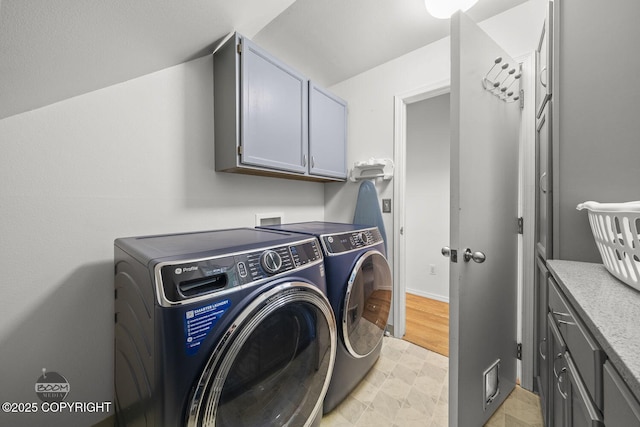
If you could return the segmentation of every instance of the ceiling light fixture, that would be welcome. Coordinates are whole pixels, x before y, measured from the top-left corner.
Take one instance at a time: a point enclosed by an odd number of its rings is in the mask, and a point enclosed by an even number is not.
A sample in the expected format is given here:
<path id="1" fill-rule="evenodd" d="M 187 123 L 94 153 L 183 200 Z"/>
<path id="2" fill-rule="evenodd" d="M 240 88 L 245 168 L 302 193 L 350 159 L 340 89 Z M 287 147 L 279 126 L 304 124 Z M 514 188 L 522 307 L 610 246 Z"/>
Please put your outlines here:
<path id="1" fill-rule="evenodd" d="M 479 0 L 425 0 L 425 5 L 428 12 L 437 19 L 448 19 L 458 10 L 465 11 L 472 7 Z"/>

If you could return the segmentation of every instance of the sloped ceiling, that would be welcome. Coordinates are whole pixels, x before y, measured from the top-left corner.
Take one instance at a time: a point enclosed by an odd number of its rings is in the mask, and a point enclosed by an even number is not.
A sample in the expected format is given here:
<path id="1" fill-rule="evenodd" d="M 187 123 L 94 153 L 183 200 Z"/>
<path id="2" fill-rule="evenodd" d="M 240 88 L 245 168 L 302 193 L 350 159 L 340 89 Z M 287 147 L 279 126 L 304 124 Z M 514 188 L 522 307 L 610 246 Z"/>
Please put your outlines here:
<path id="1" fill-rule="evenodd" d="M 256 35 L 253 40 L 279 58 L 295 66 L 306 75 L 312 77 L 325 87 L 334 84 L 449 35 L 450 20 L 436 19 L 427 13 L 423 0 L 298 0 Z M 527 0 L 480 0 L 467 13 L 474 21 L 479 22 L 525 2 Z"/>
<path id="2" fill-rule="evenodd" d="M 0 0 L 0 119 L 141 76 L 211 53 L 217 41 L 233 30 L 239 31 L 296 68 L 324 85 L 333 84 L 448 35 L 449 21 L 436 20 L 427 14 L 422 0 L 90 0 Z M 481 0 L 467 13 L 477 22 L 527 1 L 523 0 Z"/>

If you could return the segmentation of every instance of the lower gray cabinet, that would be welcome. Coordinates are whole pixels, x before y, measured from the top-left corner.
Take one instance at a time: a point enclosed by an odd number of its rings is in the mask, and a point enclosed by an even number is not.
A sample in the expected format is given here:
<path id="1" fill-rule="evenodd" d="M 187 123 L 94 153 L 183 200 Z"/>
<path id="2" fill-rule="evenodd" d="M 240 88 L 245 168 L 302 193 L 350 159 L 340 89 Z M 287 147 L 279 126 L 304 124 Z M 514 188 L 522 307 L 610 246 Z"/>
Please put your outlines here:
<path id="1" fill-rule="evenodd" d="M 537 352 L 536 363 L 534 369 L 536 390 L 540 396 L 542 407 L 543 418 L 548 425 L 549 410 L 546 398 L 549 394 L 549 363 L 550 357 L 548 333 L 547 321 L 548 309 L 548 284 L 549 273 L 544 261 L 541 257 L 537 256 L 536 261 L 535 294 L 537 298 L 535 311 L 536 313 L 536 335 L 535 340 L 537 348 Z"/>
<path id="2" fill-rule="evenodd" d="M 548 303 L 549 311 L 547 317 L 548 324 L 549 376 L 549 393 L 547 403 L 550 407 L 547 419 L 548 425 L 556 427 L 604 427 L 601 409 L 603 398 L 602 376 L 604 360 L 604 354 L 559 288 L 553 277 L 548 278 Z"/>
<path id="3" fill-rule="evenodd" d="M 549 378 L 549 389 L 546 397 L 547 401 L 547 426 L 560 427 L 566 426 L 568 422 L 568 409 L 567 400 L 568 396 L 566 386 L 567 380 L 567 369 L 564 357 L 566 349 L 566 345 L 559 331 L 550 314 L 548 316 L 548 340 L 549 362 L 548 366 Z"/>
<path id="4" fill-rule="evenodd" d="M 549 275 L 547 291 L 548 304 L 547 325 L 547 353 L 539 353 L 548 364 L 548 392 L 540 395 L 547 410 L 544 426 L 563 427 L 640 427 L 640 377 L 633 362 L 637 356 L 638 340 L 634 329 L 639 314 L 636 306 L 640 301 L 640 295 L 610 275 L 601 264 L 583 263 L 571 261 L 549 260 L 538 264 L 539 277 L 543 277 L 546 266 Z"/>
<path id="5" fill-rule="evenodd" d="M 613 366 L 607 361 L 604 366 L 604 419 L 607 427 L 640 427 L 640 404 L 636 399 Z"/>

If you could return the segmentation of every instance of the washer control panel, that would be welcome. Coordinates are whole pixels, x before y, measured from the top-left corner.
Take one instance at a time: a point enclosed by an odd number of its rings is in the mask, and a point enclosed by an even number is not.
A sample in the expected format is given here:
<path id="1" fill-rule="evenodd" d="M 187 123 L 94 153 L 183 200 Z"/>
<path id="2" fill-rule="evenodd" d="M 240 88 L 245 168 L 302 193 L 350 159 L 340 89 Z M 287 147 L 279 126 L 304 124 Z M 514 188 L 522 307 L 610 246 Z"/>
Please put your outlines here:
<path id="1" fill-rule="evenodd" d="M 160 273 L 163 289 L 167 299 L 174 302 L 212 293 L 239 286 L 245 285 L 300 268 L 317 261 L 322 261 L 323 257 L 318 242 L 314 237 L 299 243 L 267 248 L 230 255 L 163 265 L 160 269 Z"/>
<path id="2" fill-rule="evenodd" d="M 351 232 L 328 235 L 321 236 L 322 242 L 328 254 L 336 254 L 364 248 L 375 245 L 383 241 L 383 239 L 377 227 Z"/>

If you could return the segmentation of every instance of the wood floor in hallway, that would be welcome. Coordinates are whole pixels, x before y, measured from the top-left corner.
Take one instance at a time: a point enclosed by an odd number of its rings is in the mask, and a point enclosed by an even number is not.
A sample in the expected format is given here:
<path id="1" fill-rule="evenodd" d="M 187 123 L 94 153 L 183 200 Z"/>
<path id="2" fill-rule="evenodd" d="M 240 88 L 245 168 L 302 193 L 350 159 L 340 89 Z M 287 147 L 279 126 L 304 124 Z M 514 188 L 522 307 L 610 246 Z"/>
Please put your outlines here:
<path id="1" fill-rule="evenodd" d="M 406 329 L 404 339 L 410 342 L 432 351 L 448 357 L 449 353 L 449 304 L 447 303 L 407 293 L 406 296 Z"/>

